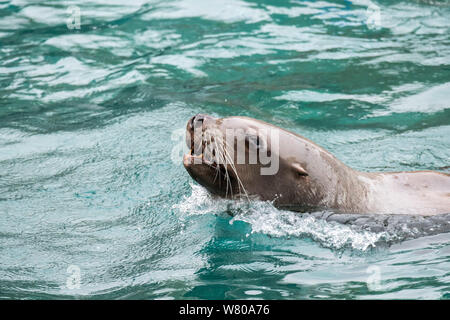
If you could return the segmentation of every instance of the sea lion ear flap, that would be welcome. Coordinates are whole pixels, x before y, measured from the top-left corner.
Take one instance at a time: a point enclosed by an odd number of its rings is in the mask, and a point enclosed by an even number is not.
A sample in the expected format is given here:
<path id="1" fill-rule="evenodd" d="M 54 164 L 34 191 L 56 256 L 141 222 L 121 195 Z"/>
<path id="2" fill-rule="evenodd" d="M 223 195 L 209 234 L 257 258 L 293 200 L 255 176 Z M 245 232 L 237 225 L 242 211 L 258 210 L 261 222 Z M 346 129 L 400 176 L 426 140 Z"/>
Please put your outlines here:
<path id="1" fill-rule="evenodd" d="M 295 162 L 296 163 L 292 163 L 292 167 L 293 169 L 298 175 L 303 176 L 308 176 L 308 173 L 299 163 Z"/>

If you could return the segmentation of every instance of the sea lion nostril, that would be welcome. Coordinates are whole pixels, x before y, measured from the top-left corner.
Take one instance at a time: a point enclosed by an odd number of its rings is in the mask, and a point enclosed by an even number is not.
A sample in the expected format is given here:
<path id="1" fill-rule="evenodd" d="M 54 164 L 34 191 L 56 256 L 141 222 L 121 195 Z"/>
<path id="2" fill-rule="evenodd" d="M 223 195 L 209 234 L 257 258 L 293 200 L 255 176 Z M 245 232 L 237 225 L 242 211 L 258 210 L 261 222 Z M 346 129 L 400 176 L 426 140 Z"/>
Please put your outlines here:
<path id="1" fill-rule="evenodd" d="M 188 120 L 188 128 L 191 129 L 197 127 L 202 126 L 204 121 L 208 119 L 212 119 L 212 117 L 205 114 L 197 114 Z"/>
<path id="2" fill-rule="evenodd" d="M 198 124 L 198 125 L 202 125 L 205 118 L 206 117 L 202 114 L 197 114 L 194 118 L 194 126 Z"/>

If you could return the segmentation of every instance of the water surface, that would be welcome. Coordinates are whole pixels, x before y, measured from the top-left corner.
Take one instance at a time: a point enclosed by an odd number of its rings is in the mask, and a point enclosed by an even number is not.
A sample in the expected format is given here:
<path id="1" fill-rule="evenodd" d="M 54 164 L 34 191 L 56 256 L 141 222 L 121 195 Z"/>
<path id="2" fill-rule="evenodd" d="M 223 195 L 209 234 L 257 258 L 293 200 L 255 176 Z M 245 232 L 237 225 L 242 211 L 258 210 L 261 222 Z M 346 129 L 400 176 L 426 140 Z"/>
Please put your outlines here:
<path id="1" fill-rule="evenodd" d="M 450 145 L 450 8 L 448 1 L 252 1 L 248 0 L 112 1 L 15 1 L 0 1 L 0 298 L 46 299 L 50 298 L 159 299 L 279 299 L 450 298 L 450 232 L 418 236 L 406 224 L 398 234 L 372 231 L 278 210 L 267 203 L 237 203 L 214 199 L 191 180 L 181 163 L 183 129 L 189 117 L 200 112 L 220 117 L 238 115 L 254 117 L 299 133 L 326 148 L 347 164 L 359 170 L 382 171 L 427 169 L 449 171 Z M 80 29 L 73 28 L 72 14 L 80 11 Z M 79 287 L 71 283 L 79 270 Z"/>

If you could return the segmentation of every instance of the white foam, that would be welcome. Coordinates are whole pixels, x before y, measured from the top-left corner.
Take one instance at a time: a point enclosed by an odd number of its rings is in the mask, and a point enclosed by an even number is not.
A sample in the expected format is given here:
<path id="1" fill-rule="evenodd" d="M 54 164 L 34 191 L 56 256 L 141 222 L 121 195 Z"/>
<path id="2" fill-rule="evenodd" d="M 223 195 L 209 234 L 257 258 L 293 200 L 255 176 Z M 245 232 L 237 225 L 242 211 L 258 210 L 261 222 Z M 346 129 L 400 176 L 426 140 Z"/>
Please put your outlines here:
<path id="1" fill-rule="evenodd" d="M 205 189 L 200 186 L 191 184 L 192 194 L 186 197 L 178 204 L 174 205 L 174 208 L 178 208 L 182 214 L 191 215 L 210 214 L 214 214 L 228 210 L 232 211 L 234 216 L 229 222 L 239 221 L 243 221 L 251 225 L 252 230 L 251 233 L 260 233 L 276 237 L 308 237 L 313 239 L 326 247 L 337 249 L 348 248 L 364 251 L 369 249 L 375 247 L 377 242 L 386 236 L 383 232 L 377 233 L 366 231 L 354 230 L 349 226 L 333 222 L 328 222 L 322 219 L 317 219 L 311 216 L 289 211 L 280 210 L 276 208 L 269 202 L 255 201 L 250 202 L 220 199 L 212 197 Z"/>

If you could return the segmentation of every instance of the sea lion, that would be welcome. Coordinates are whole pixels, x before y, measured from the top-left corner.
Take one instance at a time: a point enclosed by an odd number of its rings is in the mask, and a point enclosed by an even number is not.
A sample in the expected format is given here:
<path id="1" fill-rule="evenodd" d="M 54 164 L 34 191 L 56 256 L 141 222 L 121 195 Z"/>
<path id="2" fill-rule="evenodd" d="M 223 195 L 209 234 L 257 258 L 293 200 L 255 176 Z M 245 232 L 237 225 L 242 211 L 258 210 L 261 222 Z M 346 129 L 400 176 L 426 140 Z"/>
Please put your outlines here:
<path id="1" fill-rule="evenodd" d="M 188 121 L 186 129 L 186 144 L 191 151 L 182 158 L 184 166 L 192 178 L 212 193 L 226 198 L 255 198 L 265 201 L 272 201 L 276 207 L 297 211 L 305 211 L 327 209 L 343 213 L 379 214 L 435 215 L 450 212 L 450 174 L 431 171 L 397 172 L 361 172 L 348 167 L 329 152 L 308 139 L 296 134 L 262 121 L 246 117 L 215 118 L 208 115 L 198 114 Z"/>

